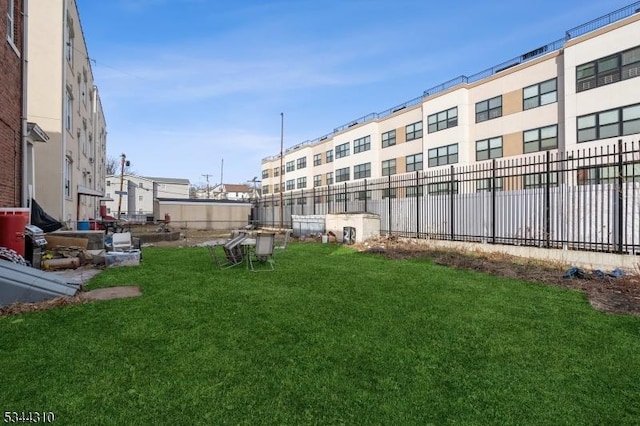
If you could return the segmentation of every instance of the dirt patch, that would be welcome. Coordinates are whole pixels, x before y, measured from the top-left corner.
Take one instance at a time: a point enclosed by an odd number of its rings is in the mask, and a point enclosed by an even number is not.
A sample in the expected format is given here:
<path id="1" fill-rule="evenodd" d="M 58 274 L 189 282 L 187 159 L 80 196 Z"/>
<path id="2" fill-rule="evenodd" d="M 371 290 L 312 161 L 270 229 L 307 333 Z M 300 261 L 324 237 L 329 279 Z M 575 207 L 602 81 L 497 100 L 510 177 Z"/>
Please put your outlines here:
<path id="1" fill-rule="evenodd" d="M 102 288 L 80 293 L 79 297 L 84 300 L 90 301 L 97 300 L 109 300 L 123 298 L 137 297 L 142 295 L 139 286 L 120 286 L 116 287 Z"/>
<path id="2" fill-rule="evenodd" d="M 451 267 L 488 273 L 493 275 L 579 290 L 587 295 L 591 305 L 596 309 L 607 312 L 640 315 L 640 277 L 636 274 L 627 274 L 621 277 L 597 276 L 590 271 L 584 270 L 585 274 L 582 278 L 562 278 L 571 265 L 556 264 L 535 259 L 524 258 L 498 253 L 464 252 L 435 249 L 402 241 L 394 237 L 383 237 L 353 246 L 363 252 L 379 253 L 391 259 L 430 259 L 436 264 Z"/>

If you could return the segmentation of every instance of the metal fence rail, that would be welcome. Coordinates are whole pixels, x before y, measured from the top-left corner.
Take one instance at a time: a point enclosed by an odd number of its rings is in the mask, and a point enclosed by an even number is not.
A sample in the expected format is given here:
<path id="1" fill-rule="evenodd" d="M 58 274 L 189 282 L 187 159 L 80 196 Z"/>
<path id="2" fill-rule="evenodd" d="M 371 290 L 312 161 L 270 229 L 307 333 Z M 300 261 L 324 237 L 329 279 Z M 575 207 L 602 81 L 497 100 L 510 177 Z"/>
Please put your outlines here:
<path id="1" fill-rule="evenodd" d="M 640 148 L 637 142 L 624 143 L 620 140 L 617 145 L 564 153 L 543 152 L 515 159 L 496 159 L 469 166 L 452 166 L 438 170 L 420 171 L 283 193 L 283 207 L 279 206 L 280 194 L 263 196 L 255 207 L 254 218 L 260 226 L 292 226 L 292 215 L 323 215 L 329 213 L 360 212 L 374 213 L 380 216 L 382 233 L 407 237 L 476 242 L 640 254 Z"/>

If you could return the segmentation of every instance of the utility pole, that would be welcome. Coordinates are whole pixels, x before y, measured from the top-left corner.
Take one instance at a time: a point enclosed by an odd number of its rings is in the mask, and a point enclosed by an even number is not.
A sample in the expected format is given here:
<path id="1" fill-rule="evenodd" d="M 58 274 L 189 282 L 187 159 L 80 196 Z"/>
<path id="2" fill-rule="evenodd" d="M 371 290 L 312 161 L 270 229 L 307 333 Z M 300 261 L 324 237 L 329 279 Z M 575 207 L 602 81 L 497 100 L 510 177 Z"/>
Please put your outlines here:
<path id="1" fill-rule="evenodd" d="M 120 184 L 120 189 L 118 192 L 119 197 L 118 208 L 118 214 L 117 216 L 119 220 L 121 217 L 121 210 L 123 191 L 123 184 L 124 180 L 123 178 L 124 174 L 125 162 L 128 166 L 128 162 L 126 162 L 126 155 L 123 152 L 121 155 L 121 163 Z"/>
<path id="2" fill-rule="evenodd" d="M 279 186 L 280 192 L 279 212 L 280 222 L 280 229 L 283 229 L 283 212 L 284 214 L 283 205 L 283 172 L 284 174 L 283 165 L 283 137 L 284 119 L 284 115 L 281 111 L 281 133 L 280 156 Z"/>
<path id="3" fill-rule="evenodd" d="M 207 185 L 207 199 L 211 198 L 210 197 L 210 190 L 209 181 L 209 177 L 214 176 L 210 174 L 203 174 L 202 177 L 203 175 L 206 179 Z"/>

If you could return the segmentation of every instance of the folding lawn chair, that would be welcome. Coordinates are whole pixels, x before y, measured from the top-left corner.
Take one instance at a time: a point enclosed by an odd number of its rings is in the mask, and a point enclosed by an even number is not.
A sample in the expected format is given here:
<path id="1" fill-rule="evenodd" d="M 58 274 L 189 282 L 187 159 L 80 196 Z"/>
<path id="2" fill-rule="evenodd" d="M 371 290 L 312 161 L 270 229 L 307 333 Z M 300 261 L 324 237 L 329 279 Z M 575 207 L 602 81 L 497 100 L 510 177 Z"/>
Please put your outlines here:
<path id="1" fill-rule="evenodd" d="M 224 269 L 239 265 L 244 261 L 244 255 L 243 248 L 241 244 L 247 237 L 246 233 L 240 233 L 223 244 L 207 245 L 214 262 L 222 269 Z M 218 252 L 222 251 L 222 253 Z"/>
<path id="2" fill-rule="evenodd" d="M 256 272 L 262 270 L 274 270 L 274 263 L 273 258 L 275 233 L 261 233 L 256 236 L 255 241 L 255 246 L 250 251 L 248 255 L 249 265 L 252 271 Z"/>

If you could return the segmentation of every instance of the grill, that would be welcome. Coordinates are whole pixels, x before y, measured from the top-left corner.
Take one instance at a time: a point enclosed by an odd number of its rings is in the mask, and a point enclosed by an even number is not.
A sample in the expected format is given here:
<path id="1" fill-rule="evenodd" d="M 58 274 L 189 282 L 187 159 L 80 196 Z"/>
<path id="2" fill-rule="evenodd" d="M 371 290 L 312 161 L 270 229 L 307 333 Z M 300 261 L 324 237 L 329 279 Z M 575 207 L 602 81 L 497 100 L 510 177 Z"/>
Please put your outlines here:
<path id="1" fill-rule="evenodd" d="M 35 268 L 41 269 L 42 259 L 42 252 L 47 244 L 47 240 L 45 239 L 43 230 L 35 225 L 25 225 L 25 259 L 30 262 L 31 266 Z"/>

